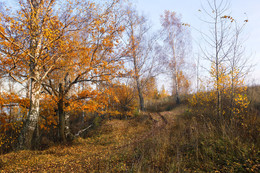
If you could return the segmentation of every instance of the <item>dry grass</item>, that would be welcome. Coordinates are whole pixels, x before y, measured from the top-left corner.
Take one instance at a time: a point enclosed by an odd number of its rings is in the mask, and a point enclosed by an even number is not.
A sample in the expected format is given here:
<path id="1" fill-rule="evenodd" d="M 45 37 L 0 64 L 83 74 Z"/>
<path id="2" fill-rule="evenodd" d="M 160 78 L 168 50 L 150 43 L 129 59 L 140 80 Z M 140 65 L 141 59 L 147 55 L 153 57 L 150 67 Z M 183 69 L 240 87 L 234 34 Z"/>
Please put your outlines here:
<path id="1" fill-rule="evenodd" d="M 98 128 L 93 132 L 91 136 L 85 139 L 79 138 L 72 145 L 66 146 L 55 146 L 43 151 L 23 151 L 15 152 L 0 156 L 0 161 L 2 172 L 156 172 L 232 172 L 258 172 L 260 169 L 260 154 L 258 142 L 245 141 L 246 138 L 239 136 L 232 136 L 228 129 L 225 129 L 226 134 L 217 132 L 220 128 L 215 126 L 212 122 L 204 122 L 191 112 L 188 112 L 186 106 L 182 105 L 175 108 L 169 112 L 153 113 L 140 115 L 131 120 L 107 120 Z M 160 115 L 161 115 L 168 121 L 165 123 Z"/>
<path id="2" fill-rule="evenodd" d="M 123 146 L 126 146 L 135 140 L 139 138 L 152 127 L 152 122 L 144 115 L 141 117 L 130 120 L 108 120 L 99 128 L 95 131 L 95 135 L 86 139 L 78 138 L 71 146 L 62 146 L 64 145 L 55 146 L 43 151 L 24 151 L 14 152 L 0 156 L 1 172 L 87 172 L 96 172 L 94 171 L 102 172 L 106 171 L 113 172 L 118 172 L 126 170 L 132 163 L 128 164 L 125 158 L 131 147 L 119 148 Z M 124 161 L 121 160 L 123 156 Z"/>

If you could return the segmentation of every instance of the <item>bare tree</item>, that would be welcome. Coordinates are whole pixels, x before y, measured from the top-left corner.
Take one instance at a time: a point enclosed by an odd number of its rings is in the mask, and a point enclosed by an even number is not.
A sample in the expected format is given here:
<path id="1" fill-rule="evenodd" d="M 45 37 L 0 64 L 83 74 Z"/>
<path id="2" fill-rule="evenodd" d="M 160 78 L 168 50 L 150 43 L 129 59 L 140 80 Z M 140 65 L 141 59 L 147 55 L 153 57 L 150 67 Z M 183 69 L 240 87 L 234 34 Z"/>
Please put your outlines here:
<path id="1" fill-rule="evenodd" d="M 216 103 L 216 110 L 218 115 L 220 116 L 222 111 L 221 108 L 221 76 L 231 73 L 231 87 L 234 91 L 234 80 L 238 79 L 238 75 L 241 76 L 246 69 L 246 64 L 247 60 L 244 58 L 242 58 L 243 48 L 241 50 L 240 37 L 243 27 L 239 27 L 235 19 L 229 15 L 229 1 L 221 0 L 207 0 L 207 7 L 209 8 L 202 7 L 202 11 L 205 16 L 202 21 L 209 25 L 209 33 L 203 32 L 202 35 L 204 42 L 205 40 L 205 45 L 200 47 L 203 54 L 203 58 L 210 62 L 214 70 L 211 69 L 211 74 L 215 81 L 216 92 L 217 96 Z M 239 70 L 239 73 L 235 74 L 235 70 Z M 247 20 L 244 21 L 247 22 Z"/>
<path id="2" fill-rule="evenodd" d="M 168 68 L 174 84 L 174 90 L 176 98 L 176 103 L 179 104 L 180 102 L 180 97 L 179 99 L 180 91 L 180 83 L 184 81 L 182 80 L 187 80 L 187 78 L 184 74 L 184 68 L 186 63 L 186 59 L 188 54 L 190 50 L 190 37 L 188 29 L 183 25 L 182 26 L 181 18 L 174 12 L 169 11 L 165 11 L 164 15 L 161 16 L 162 34 L 164 43 L 162 52 L 168 61 Z"/>
<path id="3" fill-rule="evenodd" d="M 126 54 L 128 62 L 128 64 L 132 67 L 133 71 L 133 77 L 135 81 L 138 94 L 139 98 L 140 108 L 141 111 L 144 111 L 144 103 L 143 88 L 149 80 L 150 76 L 156 76 L 159 72 L 158 66 L 159 62 L 157 58 L 153 53 L 155 46 L 157 42 L 157 38 L 154 34 L 149 35 L 151 27 L 148 24 L 148 20 L 143 16 L 139 16 L 136 11 L 129 7 L 126 10 L 126 33 L 125 40 L 127 52 Z"/>
<path id="4" fill-rule="evenodd" d="M 230 23 L 228 23 L 226 19 L 225 21 L 222 17 L 224 16 L 228 9 L 228 4 L 223 1 L 219 4 L 218 5 L 217 0 L 213 0 L 213 2 L 207 1 L 209 6 L 209 10 L 208 11 L 203 7 L 204 12 L 207 14 L 210 19 L 209 21 L 205 21 L 210 25 L 211 30 L 210 31 L 210 35 L 203 34 L 204 38 L 210 47 L 213 51 L 213 53 L 210 51 L 203 51 L 207 49 L 202 49 L 205 58 L 211 62 L 214 66 L 215 70 L 215 74 L 212 75 L 215 77 L 216 85 L 217 98 L 216 105 L 218 115 L 220 115 L 220 103 L 221 101 L 220 86 L 219 82 L 220 78 L 220 73 L 223 73 L 220 71 L 220 67 L 222 64 L 227 58 L 231 51 L 230 40 L 231 42 L 230 34 L 230 30 L 228 30 L 228 27 L 230 27 Z"/>
<path id="5" fill-rule="evenodd" d="M 230 110 L 232 110 L 235 105 L 234 104 L 234 99 L 238 89 L 240 87 L 243 85 L 242 80 L 243 82 L 246 76 L 249 72 L 252 66 L 249 62 L 249 56 L 245 56 L 245 49 L 243 45 L 244 40 L 241 39 L 241 35 L 243 31 L 245 25 L 244 23 L 241 27 L 235 20 L 234 22 L 234 26 L 233 33 L 234 31 L 234 36 L 232 44 L 231 55 L 227 57 L 228 61 L 227 62 L 229 69 L 231 86 L 230 87 Z M 232 111 L 231 111 L 230 112 L 231 117 L 233 113 Z M 244 21 L 247 22 L 247 20 Z"/>

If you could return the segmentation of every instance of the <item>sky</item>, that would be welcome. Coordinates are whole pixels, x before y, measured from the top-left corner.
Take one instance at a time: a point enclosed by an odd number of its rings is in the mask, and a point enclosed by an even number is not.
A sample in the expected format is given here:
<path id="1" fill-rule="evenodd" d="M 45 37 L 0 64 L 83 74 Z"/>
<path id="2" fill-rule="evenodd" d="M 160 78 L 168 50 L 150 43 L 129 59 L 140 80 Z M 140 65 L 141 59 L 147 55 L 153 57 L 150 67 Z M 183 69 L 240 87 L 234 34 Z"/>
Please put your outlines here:
<path id="1" fill-rule="evenodd" d="M 196 54 L 199 50 L 196 43 L 200 42 L 201 35 L 194 28 L 203 32 L 209 29 L 205 25 L 198 17 L 202 15 L 199 11 L 202 6 L 206 6 L 207 0 L 131 0 L 136 7 L 139 12 L 144 15 L 148 17 L 155 31 L 160 29 L 160 17 L 164 12 L 166 10 L 174 11 L 178 14 L 182 16 L 182 22 L 190 24 L 191 34 L 193 41 L 193 53 Z M 231 16 L 241 23 L 246 19 L 248 19 L 243 35 L 245 41 L 244 45 L 246 48 L 246 56 L 250 56 L 250 62 L 254 67 L 249 75 L 249 84 L 254 83 L 260 84 L 260 11 L 259 13 L 260 5 L 260 0 L 230 0 L 230 6 Z M 9 5 L 13 6 L 17 5 L 17 0 L 0 0 L 0 2 L 4 2 Z"/>
<path id="2" fill-rule="evenodd" d="M 194 53 L 199 51 L 195 42 L 199 42 L 200 36 L 199 32 L 194 29 L 195 28 L 203 32 L 208 29 L 205 25 L 198 17 L 202 15 L 199 11 L 202 5 L 205 6 L 206 0 L 134 0 L 134 4 L 136 4 L 136 7 L 139 12 L 149 18 L 152 24 L 154 29 L 160 29 L 160 17 L 164 12 L 166 10 L 174 11 L 182 16 L 182 22 L 187 23 L 191 25 L 191 33 L 193 40 L 193 49 Z M 230 6 L 231 16 L 236 19 L 239 23 L 243 23 L 244 19 L 248 19 L 243 33 L 244 45 L 246 49 L 246 56 L 250 56 L 250 62 L 254 67 L 248 78 L 250 83 L 254 82 L 255 83 L 260 84 L 260 14 L 259 10 L 260 6 L 260 0 L 230 0 Z"/>

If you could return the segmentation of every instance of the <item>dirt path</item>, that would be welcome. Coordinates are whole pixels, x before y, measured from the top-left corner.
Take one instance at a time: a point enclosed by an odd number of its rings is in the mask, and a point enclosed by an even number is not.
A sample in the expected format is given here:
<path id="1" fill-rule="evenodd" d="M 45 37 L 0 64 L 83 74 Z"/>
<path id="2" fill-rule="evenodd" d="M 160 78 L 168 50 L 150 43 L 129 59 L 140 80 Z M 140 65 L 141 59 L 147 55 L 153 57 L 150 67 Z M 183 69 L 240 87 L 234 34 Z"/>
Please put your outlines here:
<path id="1" fill-rule="evenodd" d="M 143 141 L 148 138 L 152 135 L 154 135 L 161 129 L 166 127 L 166 125 L 171 124 L 173 123 L 176 117 L 176 116 L 180 115 L 184 113 L 187 107 L 185 106 L 180 106 L 175 108 L 171 111 L 161 112 L 152 113 L 148 113 L 148 115 L 150 119 L 154 124 L 153 123 L 153 127 L 150 131 L 146 132 L 140 137 L 129 143 L 125 145 L 119 146 L 110 149 L 113 151 L 122 149 Z"/>
<path id="2" fill-rule="evenodd" d="M 79 141 L 70 146 L 55 146 L 43 151 L 23 151 L 15 152 L 0 156 L 2 167 L 0 167 L 0 172 L 85 172 L 91 170 L 102 170 L 111 169 L 114 167 L 107 164 L 107 162 L 111 162 L 108 164 L 116 165 L 121 168 L 122 165 L 117 164 L 127 164 L 122 160 L 121 156 L 125 159 L 132 155 L 130 154 L 121 155 L 123 154 L 129 152 L 133 152 L 137 144 L 144 142 L 151 137 L 158 135 L 164 128 L 173 123 L 176 117 L 185 111 L 186 107 L 180 106 L 169 112 L 151 113 L 147 113 L 149 119 L 140 122 L 135 119 L 129 120 L 112 120 L 106 122 L 104 129 L 101 129 L 102 133 L 86 139 L 78 138 Z"/>
<path id="3" fill-rule="evenodd" d="M 118 153 L 122 150 L 126 148 L 135 146 L 135 145 L 144 141 L 153 135 L 156 135 L 160 130 L 164 128 L 168 125 L 174 122 L 175 117 L 185 112 L 186 106 L 180 106 L 175 108 L 171 111 L 160 112 L 152 113 L 147 113 L 150 119 L 153 123 L 151 130 L 149 131 L 144 132 L 143 134 L 139 136 L 135 139 L 131 141 L 125 141 L 125 144 L 121 145 L 112 146 L 108 146 L 105 150 L 109 151 L 110 152 L 105 152 L 106 154 L 104 155 L 104 151 L 102 151 L 94 153 L 93 154 L 88 156 L 89 157 L 95 156 L 103 154 L 103 158 L 112 154 Z"/>

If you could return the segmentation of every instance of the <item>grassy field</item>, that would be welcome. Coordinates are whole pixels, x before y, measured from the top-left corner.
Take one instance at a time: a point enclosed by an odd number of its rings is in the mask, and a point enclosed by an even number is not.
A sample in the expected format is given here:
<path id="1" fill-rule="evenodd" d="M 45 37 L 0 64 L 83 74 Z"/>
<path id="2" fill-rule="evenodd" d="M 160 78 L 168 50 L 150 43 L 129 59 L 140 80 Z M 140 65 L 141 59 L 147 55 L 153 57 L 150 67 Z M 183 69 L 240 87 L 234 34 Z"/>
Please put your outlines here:
<path id="1" fill-rule="evenodd" d="M 219 134 L 216 128 L 213 124 L 206 125 L 198 120 L 189 112 L 187 107 L 182 105 L 177 107 L 170 111 L 157 113 L 149 113 L 141 114 L 131 119 L 125 120 L 104 120 L 98 128 L 89 132 L 87 139 L 78 138 L 71 145 L 57 145 L 41 151 L 22 151 L 14 152 L 0 156 L 1 172 L 258 172 L 260 167 L 259 162 L 260 154 L 258 142 L 244 141 L 240 138 L 233 138 L 229 135 L 225 135 Z"/>
<path id="2" fill-rule="evenodd" d="M 142 165 L 138 165 L 145 159 L 145 151 L 141 151 L 143 145 L 149 142 L 152 146 L 151 140 L 157 136 L 164 135 L 160 132 L 167 127 L 160 116 L 155 113 L 148 113 L 146 114 L 142 114 L 130 120 L 106 120 L 95 130 L 90 133 L 90 137 L 85 139 L 79 138 L 75 140 L 72 144 L 64 146 L 64 145 L 53 146 L 48 149 L 41 151 L 22 151 L 14 152 L 0 156 L 1 172 L 126 172 L 137 172 L 143 170 Z M 163 116 L 167 117 L 167 121 L 180 112 L 185 109 L 182 107 L 167 113 L 163 113 Z M 149 166 L 156 167 L 157 163 L 153 163 Z M 156 154 L 157 150 L 153 150 L 154 154 Z M 154 148 L 148 148 L 152 150 Z"/>

